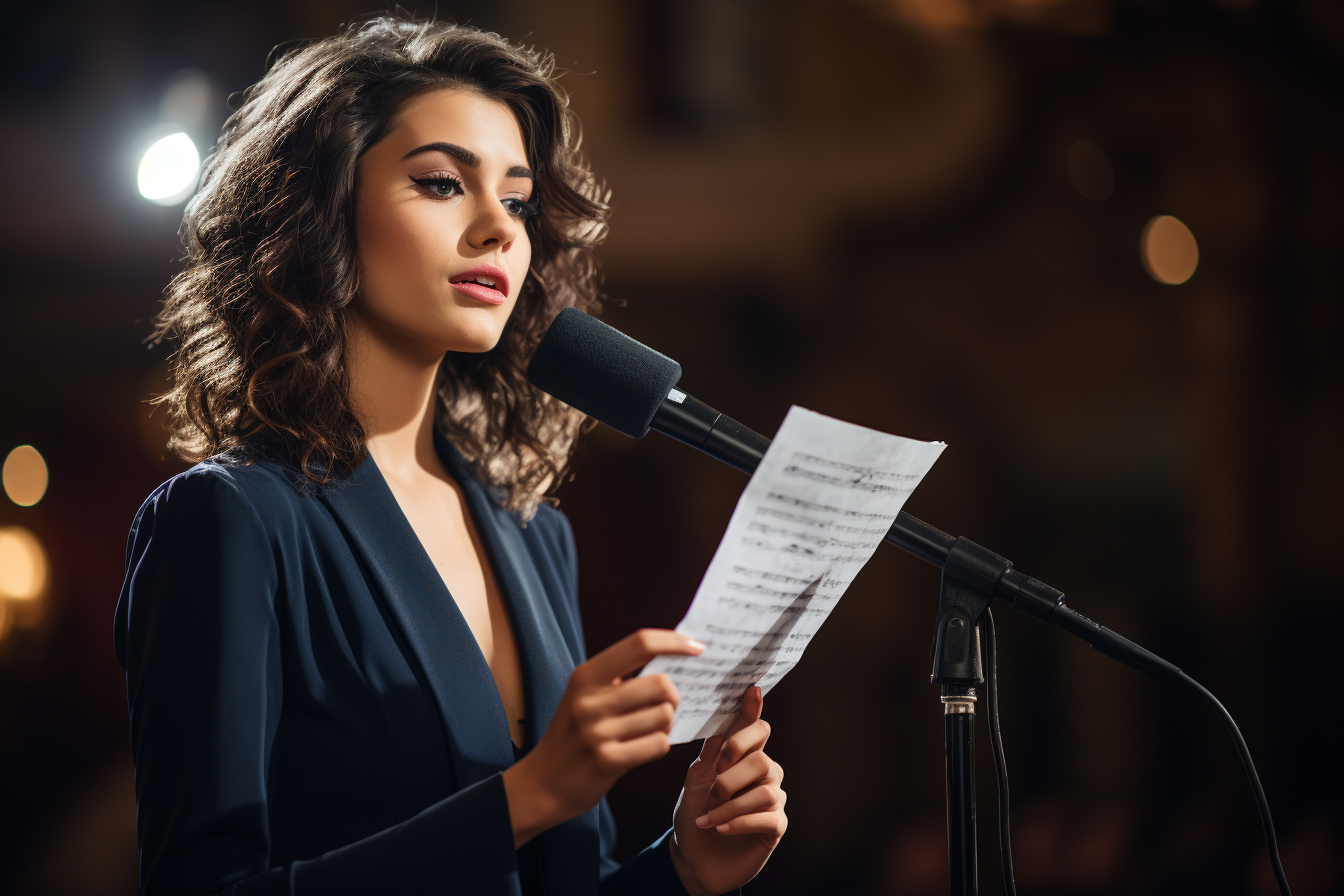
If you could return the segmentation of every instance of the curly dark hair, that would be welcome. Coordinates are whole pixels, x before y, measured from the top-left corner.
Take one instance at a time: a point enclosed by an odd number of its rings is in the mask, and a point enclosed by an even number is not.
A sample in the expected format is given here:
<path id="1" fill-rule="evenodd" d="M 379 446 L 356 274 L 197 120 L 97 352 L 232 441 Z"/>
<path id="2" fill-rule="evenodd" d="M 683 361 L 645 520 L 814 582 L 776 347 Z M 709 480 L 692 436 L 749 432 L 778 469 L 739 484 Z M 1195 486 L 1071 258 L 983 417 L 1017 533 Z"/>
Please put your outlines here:
<path id="1" fill-rule="evenodd" d="M 151 340 L 177 339 L 171 389 L 155 400 L 169 406 L 172 451 L 191 462 L 230 451 L 254 456 L 269 445 L 317 484 L 347 475 L 366 457 L 365 432 L 352 409 L 345 363 L 346 315 L 360 288 L 354 233 L 356 164 L 362 153 L 384 136 L 406 101 L 433 89 L 459 86 L 508 105 L 520 125 L 541 211 L 526 222 L 533 247 L 530 271 L 499 344 L 486 354 L 448 352 L 440 366 L 437 423 L 486 483 L 503 491 L 508 506 L 529 518 L 545 494 L 566 479 L 584 416 L 529 385 L 525 365 L 553 317 L 566 306 L 596 311 L 601 283 L 593 251 L 606 235 L 607 194 L 581 156 L 579 127 L 557 78 L 553 56 L 511 44 L 496 34 L 447 22 L 382 15 L 351 23 L 333 37 L 307 42 L 282 53 L 229 117 L 184 215 L 185 269 L 170 282 Z"/>

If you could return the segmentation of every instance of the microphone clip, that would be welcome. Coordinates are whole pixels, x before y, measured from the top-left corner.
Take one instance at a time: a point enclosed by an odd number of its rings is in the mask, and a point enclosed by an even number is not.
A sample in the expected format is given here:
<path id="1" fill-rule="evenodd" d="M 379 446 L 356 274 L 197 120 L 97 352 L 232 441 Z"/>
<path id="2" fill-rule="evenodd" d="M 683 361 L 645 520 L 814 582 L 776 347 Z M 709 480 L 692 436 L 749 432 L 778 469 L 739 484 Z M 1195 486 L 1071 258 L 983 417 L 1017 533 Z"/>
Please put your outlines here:
<path id="1" fill-rule="evenodd" d="M 986 609 L 993 601 L 999 581 L 1012 565 L 1010 561 L 964 538 L 957 538 L 949 551 L 942 572 L 938 614 L 933 647 L 933 668 L 930 682 L 946 686 L 969 687 L 984 683 L 979 620 Z"/>

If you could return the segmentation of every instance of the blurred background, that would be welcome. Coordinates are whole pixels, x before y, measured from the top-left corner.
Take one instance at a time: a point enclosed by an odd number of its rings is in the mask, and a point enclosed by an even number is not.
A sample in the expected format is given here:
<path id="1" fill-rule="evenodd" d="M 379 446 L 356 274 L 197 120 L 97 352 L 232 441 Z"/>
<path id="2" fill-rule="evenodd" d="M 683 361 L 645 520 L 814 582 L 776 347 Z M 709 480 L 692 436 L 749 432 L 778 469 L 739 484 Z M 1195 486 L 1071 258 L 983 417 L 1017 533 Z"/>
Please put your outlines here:
<path id="1" fill-rule="evenodd" d="M 906 509 L 952 533 L 977 539 L 1068 594 L 1074 608 L 1171 659 L 1215 691 L 1243 728 L 1274 810 L 1289 878 L 1298 896 L 1344 892 L 1344 822 L 1338 742 L 1326 736 L 1337 698 L 1344 376 L 1344 6 L 1332 0 L 504 0 L 438 3 L 437 12 L 556 52 L 595 166 L 614 190 L 606 320 L 682 362 L 684 389 L 768 434 L 793 403 L 883 430 L 950 444 Z M 0 271 L 0 444 L 6 496 L 0 503 L 0 893 L 126 895 L 137 891 L 133 787 L 122 676 L 112 653 L 112 621 L 131 518 L 148 491 L 184 466 L 165 454 L 162 418 L 145 401 L 165 386 L 166 348 L 144 344 L 162 287 L 178 267 L 181 202 L 237 91 L 258 79 L 277 42 L 326 35 L 369 8 L 346 1 L 189 2 L 16 3 L 0 32 Z M 1005 607 L 998 608 L 1004 734 L 1013 788 L 1017 881 L 1025 894 L 1265 894 L 1273 889 L 1253 803 L 1230 740 L 1207 707 Z M 793 674 L 766 699 L 772 753 L 786 768 L 791 830 L 748 894 L 931 894 L 946 890 L 941 707 L 927 672 L 938 572 L 888 546 L 879 550 Z M 599 428 L 562 500 L 578 532 L 588 643 L 594 651 L 641 625 L 674 625 L 684 612 L 746 479 L 659 435 L 635 442 Z M 624 778 L 611 794 L 627 856 L 665 829 L 692 746 Z M 992 768 L 981 728 L 981 886 L 999 892 Z"/>

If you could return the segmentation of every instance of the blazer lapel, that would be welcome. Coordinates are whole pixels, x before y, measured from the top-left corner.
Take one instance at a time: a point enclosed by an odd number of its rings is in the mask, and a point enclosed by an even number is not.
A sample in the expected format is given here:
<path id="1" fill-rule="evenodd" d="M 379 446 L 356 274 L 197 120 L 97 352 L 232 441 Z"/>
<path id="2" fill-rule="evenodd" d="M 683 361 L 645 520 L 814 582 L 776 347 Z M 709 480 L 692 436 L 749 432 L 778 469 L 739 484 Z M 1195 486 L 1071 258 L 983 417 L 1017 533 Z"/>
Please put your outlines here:
<path id="1" fill-rule="evenodd" d="M 531 749 L 549 725 L 570 676 L 575 667 L 544 586 L 538 575 L 517 517 L 503 508 L 477 479 L 474 473 L 451 445 L 435 431 L 436 444 L 445 466 L 464 490 L 473 520 L 491 559 L 495 576 L 510 614 L 524 678 L 526 711 L 524 749 Z"/>
<path id="2" fill-rule="evenodd" d="M 492 560 L 496 578 L 509 610 L 522 665 L 527 711 L 525 749 L 531 749 L 549 725 L 575 665 L 516 516 L 505 510 L 480 482 L 452 445 L 435 431 L 436 446 L 446 467 L 463 489 L 477 529 Z M 569 896 L 597 893 L 600 845 L 597 807 L 543 833 L 537 840 L 543 879 L 549 882 L 564 882 L 561 892 Z"/>
<path id="3" fill-rule="evenodd" d="M 507 720 L 493 677 L 468 625 L 370 455 L 347 480 L 321 491 L 321 497 L 366 565 L 369 576 L 401 630 L 414 662 L 418 663 L 442 715 L 458 787 L 467 787 L 513 764 Z"/>

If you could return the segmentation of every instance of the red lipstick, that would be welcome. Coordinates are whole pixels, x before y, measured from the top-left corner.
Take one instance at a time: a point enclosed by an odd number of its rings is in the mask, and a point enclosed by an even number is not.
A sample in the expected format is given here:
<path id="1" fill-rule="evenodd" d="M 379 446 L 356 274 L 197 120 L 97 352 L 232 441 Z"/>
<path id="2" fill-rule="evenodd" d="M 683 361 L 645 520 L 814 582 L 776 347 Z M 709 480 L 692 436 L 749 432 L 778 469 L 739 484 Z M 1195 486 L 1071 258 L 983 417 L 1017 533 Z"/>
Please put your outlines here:
<path id="1" fill-rule="evenodd" d="M 477 300 L 491 304 L 503 304 L 507 299 L 509 288 L 508 275 L 498 267 L 488 264 L 481 264 L 451 276 L 450 285 L 461 292 Z"/>

